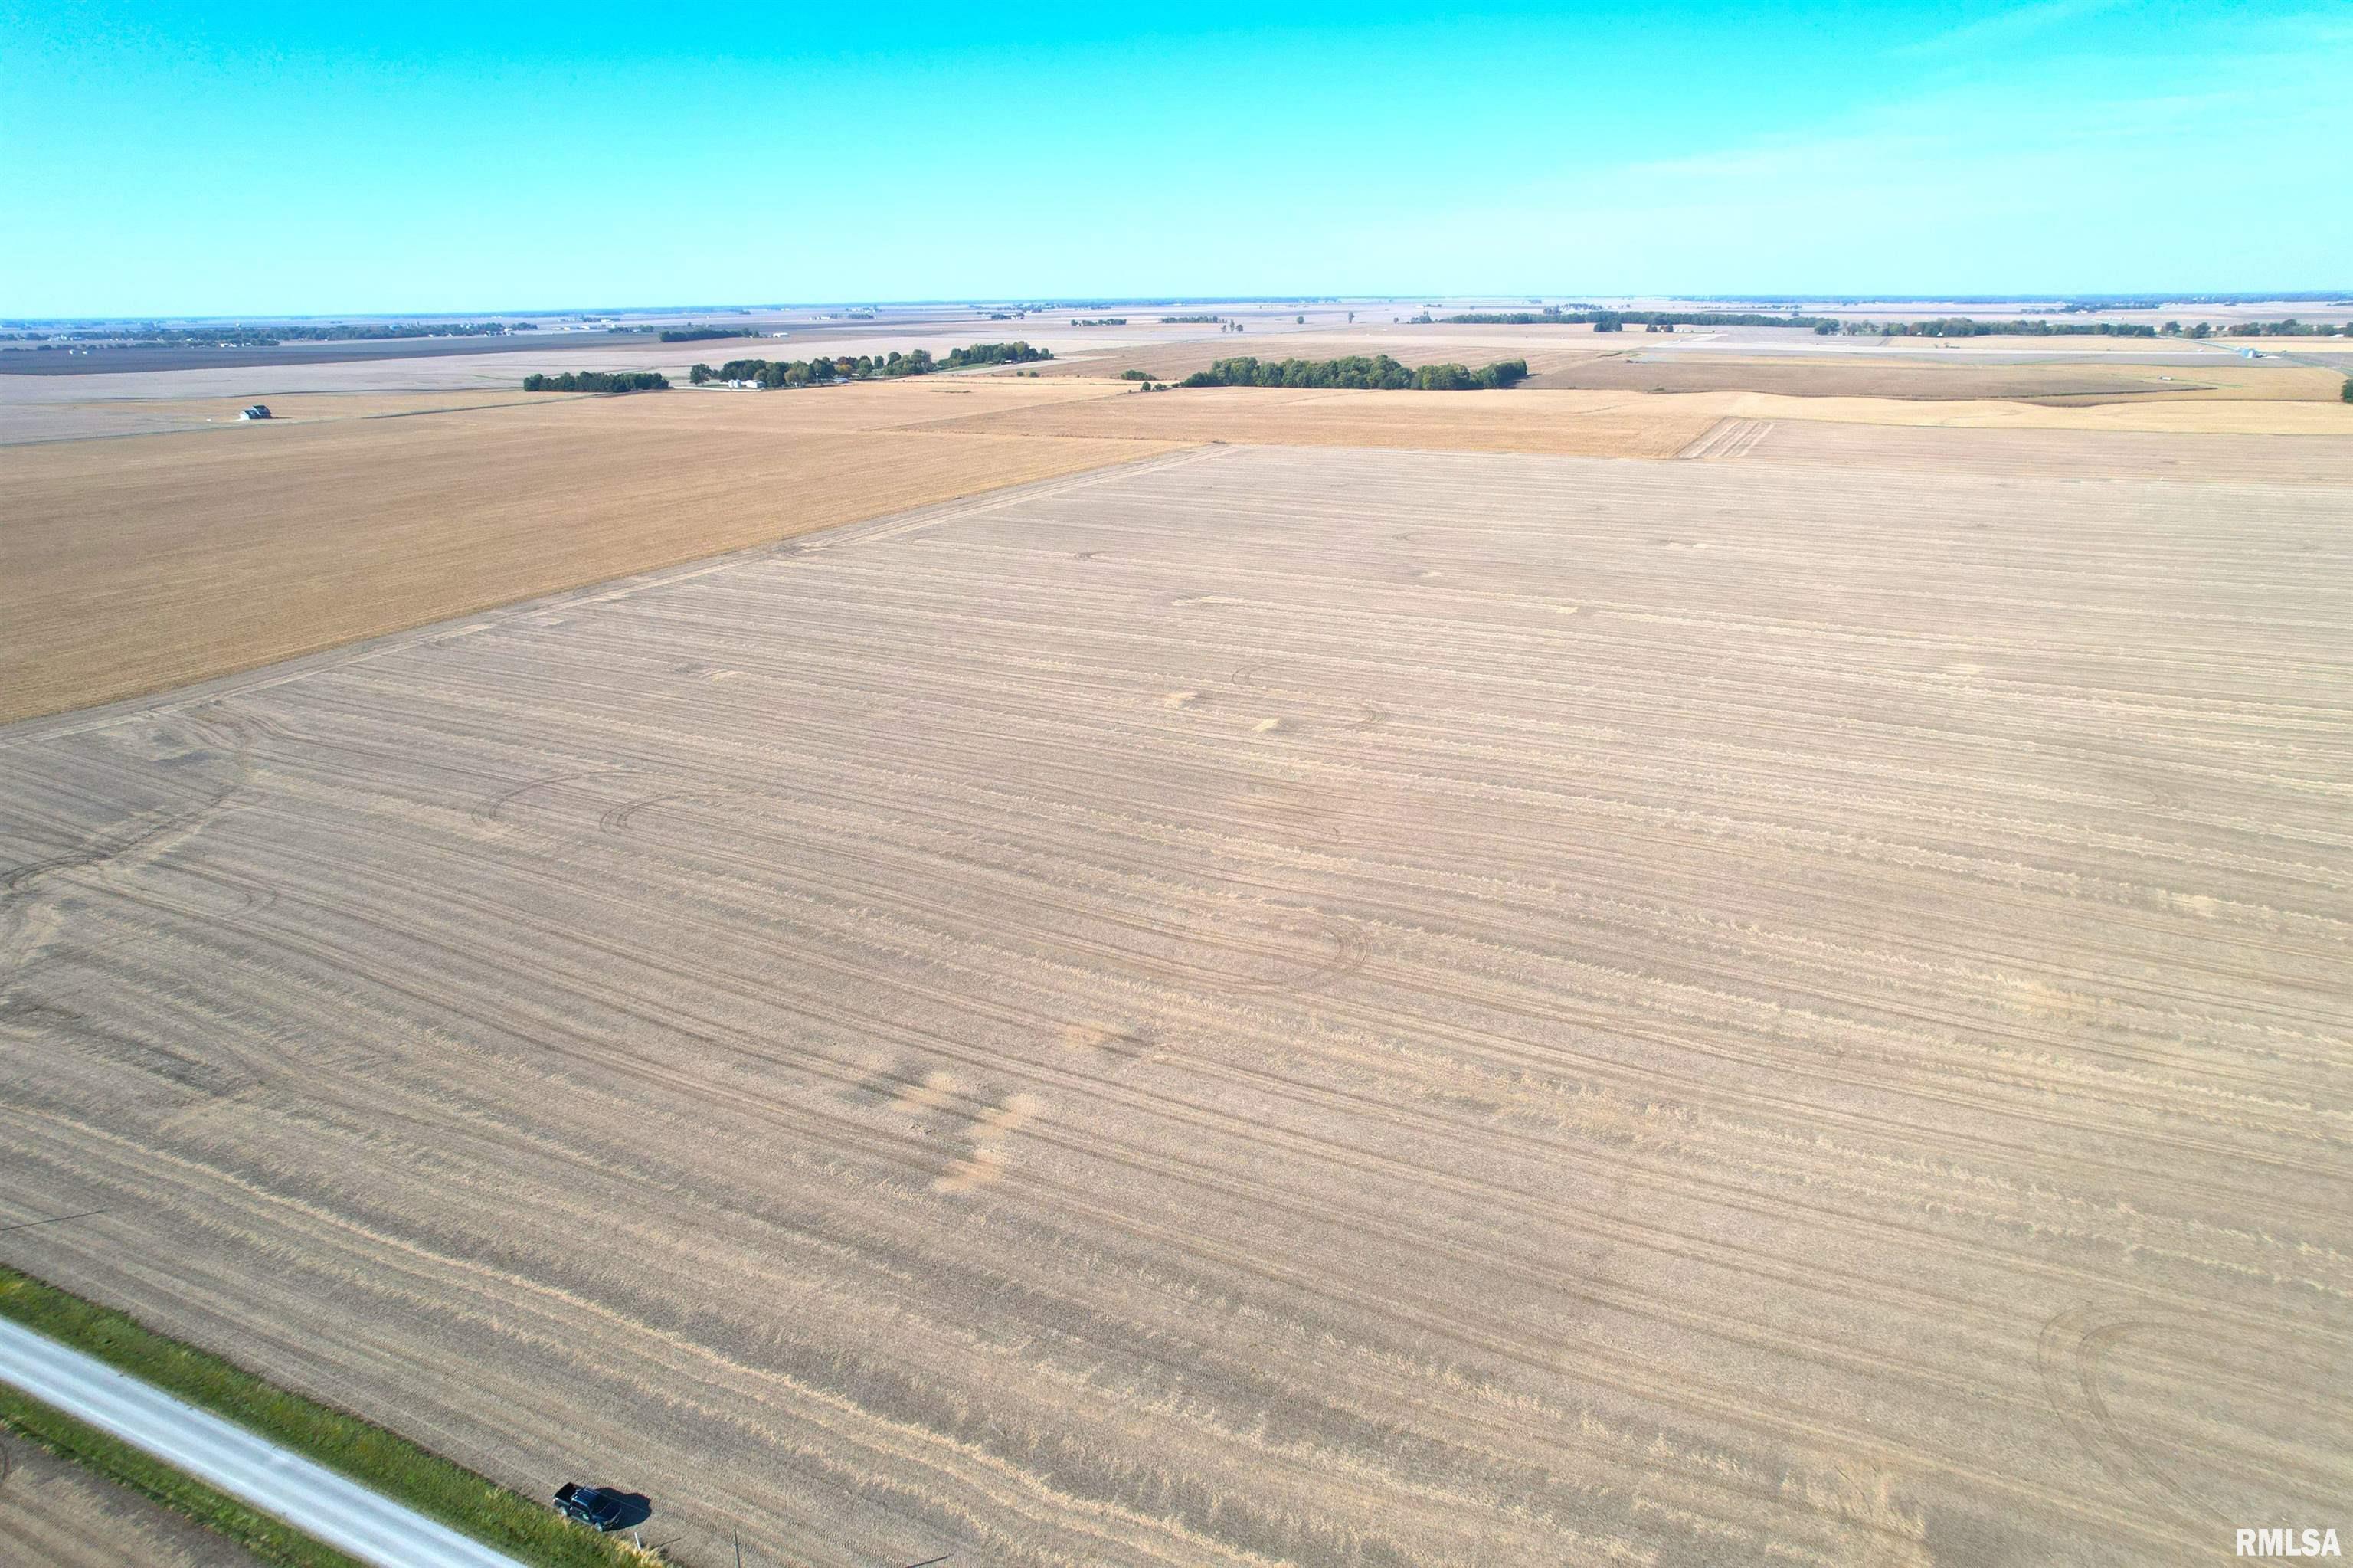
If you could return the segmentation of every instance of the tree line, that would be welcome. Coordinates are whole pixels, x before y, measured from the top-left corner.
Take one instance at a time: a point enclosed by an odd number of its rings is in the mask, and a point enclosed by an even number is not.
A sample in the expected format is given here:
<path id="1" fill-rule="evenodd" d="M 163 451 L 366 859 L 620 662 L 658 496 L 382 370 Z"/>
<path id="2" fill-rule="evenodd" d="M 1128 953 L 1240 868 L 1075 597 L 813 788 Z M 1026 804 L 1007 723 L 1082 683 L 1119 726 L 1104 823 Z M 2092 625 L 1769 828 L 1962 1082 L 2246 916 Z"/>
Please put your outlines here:
<path id="1" fill-rule="evenodd" d="M 2143 323 L 2062 323 L 2042 318 L 1980 321 L 1967 317 L 1943 317 L 1914 322 L 1874 323 L 1866 321 L 1832 322 L 1817 325 L 1815 331 L 1825 335 L 1839 332 L 1851 335 L 1910 336 L 1953 338 L 2000 335 L 2063 336 L 2092 335 L 2150 338 L 2159 335 L 2156 327 Z"/>
<path id="2" fill-rule="evenodd" d="M 2353 336 L 2353 323 L 2304 323 L 2294 317 L 2275 322 L 2236 323 L 2225 329 L 2228 336 Z M 2207 324 L 2201 322 L 2198 325 L 2203 329 Z"/>
<path id="3" fill-rule="evenodd" d="M 1448 324 L 1590 324 L 1596 332 L 1619 332 L 1628 325 L 1764 326 L 1810 330 L 1819 335 L 1898 336 L 1959 338 L 1997 335 L 2060 336 L 2094 335 L 2140 338 L 2165 336 L 2210 337 L 2217 330 L 2202 321 L 2186 330 L 2179 322 L 2169 322 L 2162 328 L 2138 323 L 2056 321 L 2040 317 L 1987 320 L 1956 316 L 1885 323 L 1799 314 L 1778 315 L 1746 313 L 1588 310 L 1566 311 L 1551 306 L 1542 311 L 1464 313 L 1443 318 Z M 2282 322 L 2237 323 L 2221 330 L 2232 336 L 2353 335 L 2353 325 L 2311 324 L 2289 318 Z M 1412 318 L 1417 324 L 1431 320 L 1426 315 Z"/>
<path id="4" fill-rule="evenodd" d="M 1743 313 L 1594 310 L 1564 311 L 1555 306 L 1534 312 L 1473 313 L 1441 318 L 1446 324 L 1591 324 L 1598 331 L 1621 331 L 1626 323 L 1668 325 L 1816 327 L 1826 322 L 1834 329 L 1839 323 L 1831 318 Z M 1431 320 L 1426 313 L 1412 320 L 1418 323 Z"/>
<path id="5" fill-rule="evenodd" d="M 522 389 L 531 392 L 544 391 L 619 393 L 670 389 L 670 384 L 665 376 L 656 372 L 601 372 L 588 371 L 551 375 L 535 373 L 523 377 Z"/>
<path id="6" fill-rule="evenodd" d="M 928 350 L 892 351 L 886 355 L 835 356 L 786 361 L 749 358 L 731 360 L 717 367 L 700 363 L 691 367 L 689 379 L 693 385 L 748 381 L 768 389 L 848 381 L 894 378 L 985 365 L 1018 364 L 1052 359 L 1051 352 L 1018 340 L 1013 343 L 980 344 L 950 350 L 944 358 L 935 358 Z"/>
<path id="7" fill-rule="evenodd" d="M 1475 371 L 1457 363 L 1409 367 L 1386 355 L 1366 357 L 1359 355 L 1318 361 L 1301 359 L 1263 361 L 1249 356 L 1222 359 L 1180 383 L 1185 387 L 1250 386 L 1319 388 L 1457 390 L 1508 387 L 1527 377 L 1525 360 L 1499 361 Z"/>
<path id="8" fill-rule="evenodd" d="M 661 330 L 659 340 L 665 343 L 687 342 L 756 335 L 749 326 L 724 327 L 689 326 L 684 328 Z"/>

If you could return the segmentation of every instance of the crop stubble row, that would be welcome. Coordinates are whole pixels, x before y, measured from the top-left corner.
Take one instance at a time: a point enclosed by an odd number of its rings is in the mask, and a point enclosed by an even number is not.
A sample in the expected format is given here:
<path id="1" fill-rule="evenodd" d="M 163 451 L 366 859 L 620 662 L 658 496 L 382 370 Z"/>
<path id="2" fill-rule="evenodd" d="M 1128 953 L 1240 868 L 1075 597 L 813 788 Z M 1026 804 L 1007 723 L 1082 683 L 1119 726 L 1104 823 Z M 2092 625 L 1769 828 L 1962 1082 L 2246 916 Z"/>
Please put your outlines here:
<path id="1" fill-rule="evenodd" d="M 0 1143 L 28 1206 L 100 1218 L 10 1234 L 8 1254 L 531 1487 L 588 1467 L 648 1491 L 697 1562 L 728 1537 L 818 1563 L 964 1551 L 999 1563 L 1689 1561 L 2132 1563 L 2210 1549 L 2229 1520 L 2301 1515 L 2343 1493 L 2346 1345 L 2346 676 L 2337 498 L 2315 487 L 2073 485 L 1711 464 L 1221 450 L 834 535 L 623 593 L 505 612 L 281 683 L 101 725 L 20 729 L 0 754 L 10 817 L 11 1060 Z"/>

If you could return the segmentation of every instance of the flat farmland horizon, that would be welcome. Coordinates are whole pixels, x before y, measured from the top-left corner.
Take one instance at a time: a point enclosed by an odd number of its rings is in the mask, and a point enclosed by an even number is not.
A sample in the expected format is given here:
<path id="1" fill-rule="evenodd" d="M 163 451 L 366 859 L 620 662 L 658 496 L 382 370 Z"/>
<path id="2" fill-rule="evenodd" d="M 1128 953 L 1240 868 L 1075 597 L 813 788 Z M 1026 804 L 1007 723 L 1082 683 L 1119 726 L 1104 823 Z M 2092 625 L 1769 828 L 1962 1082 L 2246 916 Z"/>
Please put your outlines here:
<path id="1" fill-rule="evenodd" d="M 0 728 L 1 972 L 0 1149 L 20 1209 L 87 1218 L 11 1233 L 8 1259 L 394 1428 L 530 1494 L 586 1477 L 646 1493 L 680 1563 L 765 1562 L 1359 1565 L 1785 1562 L 1840 1568 L 2200 1561 L 2227 1554 L 2232 1523 L 2323 1520 L 2353 1479 L 2341 1399 L 2353 1333 L 2348 1071 L 2353 594 L 2341 482 L 2033 477 L 2005 466 L 2040 436 L 1976 432 L 1947 471 L 1912 431 L 1841 467 L 1817 429 L 1727 433 L 1733 461 L 1215 445 L 950 501 L 148 699 Z M 1020 408 L 976 424 L 1125 419 L 1150 398 Z"/>

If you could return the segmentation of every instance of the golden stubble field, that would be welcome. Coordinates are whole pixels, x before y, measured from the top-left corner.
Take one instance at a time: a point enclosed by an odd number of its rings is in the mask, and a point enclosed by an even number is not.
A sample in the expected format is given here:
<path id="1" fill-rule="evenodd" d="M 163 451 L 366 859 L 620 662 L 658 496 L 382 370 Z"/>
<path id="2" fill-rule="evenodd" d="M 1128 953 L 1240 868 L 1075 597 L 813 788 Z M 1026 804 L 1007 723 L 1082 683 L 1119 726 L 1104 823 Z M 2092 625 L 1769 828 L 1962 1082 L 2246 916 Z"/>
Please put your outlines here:
<path id="1" fill-rule="evenodd" d="M 1008 380 L 936 387 L 859 387 L 790 395 L 667 394 L 628 398 L 570 397 L 404 417 L 336 417 L 332 399 L 294 406 L 313 421 L 0 449 L 0 486 L 10 499 L 0 532 L 0 599 L 9 627 L 0 644 L 0 720 L 102 701 L 333 646 L 493 605 L 976 492 L 1134 458 L 1136 443 L 927 433 L 903 427 L 973 410 L 1103 391 Z"/>
<path id="2" fill-rule="evenodd" d="M 1662 398 L 1625 393 L 1526 390 L 1443 393 L 1236 387 L 1193 388 L 1030 404 L 983 411 L 928 429 L 989 434 L 1337 447 L 1669 458 L 1739 407 L 1737 394 Z"/>
<path id="3" fill-rule="evenodd" d="M 543 594 L 920 505 L 1187 446 L 1226 443 L 1638 457 L 1752 455 L 1760 444 L 1739 432 L 1779 428 L 1762 455 L 1800 461 L 1906 444 L 1879 427 L 1954 426 L 2013 431 L 2021 472 L 2339 473 L 2353 445 L 2353 408 L 2341 404 L 2225 398 L 2066 408 L 1986 399 L 1939 401 L 1725 391 L 1667 396 L 1572 389 L 1444 394 L 1233 387 L 1141 394 L 1126 384 L 1092 379 L 962 376 L 769 394 L 698 391 L 617 398 L 506 393 L 473 408 L 448 394 L 346 394 L 283 399 L 282 422 L 0 447 L 0 482 L 10 501 L 0 524 L 0 721 L 117 699 Z M 201 396 L 157 402 L 155 418 L 217 422 L 235 405 Z M 1932 463 L 2000 443 L 1923 438 L 1907 444 Z M 2116 460 L 2154 448 L 2134 436 L 2188 437 L 2140 466 Z M 1800 437 L 1801 421 L 1840 428 Z"/>
<path id="4" fill-rule="evenodd" d="M 848 1563 L 1503 1563 L 2128 1564 L 2221 1560 L 2235 1523 L 2328 1520 L 2353 1479 L 2348 1060 L 2353 686 L 2344 492 L 2327 486 L 2045 480 L 1786 464 L 1212 447 L 901 515 L 616 588 L 490 614 L 146 707 L 41 721 L 2 733 L 0 1154 L 12 1220 L 90 1215 L 0 1234 L 0 1255 L 372 1415 L 529 1491 L 586 1477 L 644 1491 L 681 1562 Z"/>
<path id="5" fill-rule="evenodd" d="M 2173 363 L 2105 363 L 2090 355 L 2050 362 L 2000 363 L 1895 349 L 1881 358 L 1852 353 L 1807 355 L 1798 352 L 1746 355 L 1683 349 L 1667 354 L 1636 349 L 1626 354 L 1573 361 L 1535 375 L 1530 389 L 1562 388 L 1673 393 L 1739 391 L 1807 397 L 1837 397 L 1926 400 L 2001 399 L 2059 406 L 2093 406 L 2126 402 L 2236 401 L 2336 402 L 2343 376 L 2315 366 L 2222 360 L 2219 355 L 2185 354 Z"/>
<path id="6" fill-rule="evenodd" d="M 1862 467 L 1895 474 L 1915 471 L 2093 482 L 2151 479 L 2260 484 L 2316 484 L 2353 491 L 2353 414 L 2342 440 L 2295 435 L 2052 427 L 1995 421 L 1969 425 L 1842 422 L 1809 418 L 1811 403 L 1759 397 L 1746 403 L 1756 413 L 1728 417 L 1678 455 L 1694 459 Z"/>

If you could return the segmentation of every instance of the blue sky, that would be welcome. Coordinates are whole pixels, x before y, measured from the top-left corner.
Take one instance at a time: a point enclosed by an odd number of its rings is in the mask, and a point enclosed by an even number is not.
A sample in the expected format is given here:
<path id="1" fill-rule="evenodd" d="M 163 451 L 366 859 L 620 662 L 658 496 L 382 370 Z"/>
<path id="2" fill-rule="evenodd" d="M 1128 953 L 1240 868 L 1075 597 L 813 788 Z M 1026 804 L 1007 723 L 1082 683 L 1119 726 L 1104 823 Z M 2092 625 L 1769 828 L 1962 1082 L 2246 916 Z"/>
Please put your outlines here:
<path id="1" fill-rule="evenodd" d="M 2353 208 L 2343 167 L 2353 141 L 2353 5 L 2292 0 L 2222 5 L 2084 0 L 1536 5 L 1262 5 L 646 9 L 230 0 L 145 5 L 0 2 L 0 168 L 6 181 L 0 315 L 466 311 L 623 304 L 1096 295 L 2216 291 L 2353 287 Z"/>

